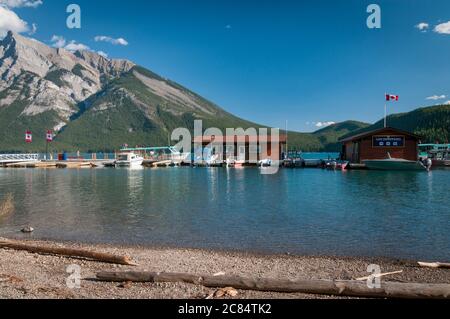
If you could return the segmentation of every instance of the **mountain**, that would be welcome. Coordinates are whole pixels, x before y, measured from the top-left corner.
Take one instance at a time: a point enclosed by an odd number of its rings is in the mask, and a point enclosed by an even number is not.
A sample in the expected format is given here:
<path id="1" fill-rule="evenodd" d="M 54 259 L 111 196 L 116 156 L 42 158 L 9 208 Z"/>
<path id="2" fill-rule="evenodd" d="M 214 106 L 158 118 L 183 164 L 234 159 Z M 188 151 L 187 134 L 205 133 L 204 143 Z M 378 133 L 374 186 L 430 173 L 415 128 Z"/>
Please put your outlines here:
<path id="1" fill-rule="evenodd" d="M 371 125 L 369 124 L 357 121 L 347 121 L 339 123 L 324 128 L 312 134 L 318 137 L 323 148 L 328 151 L 341 151 L 341 144 L 339 141 L 342 137 L 348 134 L 367 127 Z"/>
<path id="2" fill-rule="evenodd" d="M 433 106 L 420 108 L 410 112 L 391 115 L 387 117 L 387 124 L 388 126 L 412 132 L 422 137 L 422 143 L 449 143 L 450 139 L 450 105 L 437 105 Z M 374 124 L 353 132 L 351 134 L 356 134 L 381 128 L 384 126 L 384 119 L 383 119 Z"/>
<path id="3" fill-rule="evenodd" d="M 289 132 L 289 148 L 304 151 L 321 152 L 319 151 L 337 152 L 341 151 L 341 147 L 339 140 L 344 136 L 351 132 L 359 130 L 369 126 L 371 124 L 355 121 L 347 121 L 335 124 L 326 127 L 313 133 L 305 133 Z"/>
<path id="4" fill-rule="evenodd" d="M 166 145 L 169 133 L 176 127 L 193 127 L 193 119 L 204 119 L 204 126 L 229 127 L 248 127 L 257 125 L 236 117 L 187 89 L 169 80 L 163 78 L 127 60 L 111 60 L 90 51 L 70 52 L 64 49 L 55 49 L 35 40 L 10 32 L 0 43 L 0 143 L 1 149 L 16 150 L 43 149 L 45 142 L 39 134 L 44 135 L 45 129 L 52 129 L 57 133 L 55 141 L 52 146 L 58 148 L 89 150 L 114 150 L 125 144 Z M 24 145 L 23 134 L 28 129 L 35 133 L 35 139 L 32 145 Z"/>
<path id="5" fill-rule="evenodd" d="M 204 127 L 216 127 L 225 131 L 226 128 L 253 127 L 258 128 L 263 126 L 239 118 L 227 112 L 218 106 L 186 88 L 170 80 L 166 79 L 127 60 L 108 59 L 91 51 L 81 51 L 71 52 L 61 48 L 53 48 L 33 39 L 11 32 L 0 42 L 0 150 L 5 151 L 41 151 L 45 149 L 44 131 L 51 128 L 56 134 L 55 141 L 50 145 L 53 150 L 109 151 L 118 149 L 122 144 L 159 146 L 167 145 L 169 135 L 175 128 L 182 127 L 193 129 L 194 119 L 202 119 Z M 323 150 L 335 144 L 340 136 L 350 130 L 363 127 L 361 123 L 353 122 L 346 122 L 328 128 L 313 134 L 289 133 L 291 147 L 306 150 Z M 29 129 L 34 133 L 34 142 L 28 145 L 24 143 L 24 132 Z"/>
<path id="6" fill-rule="evenodd" d="M 5 38 L 0 42 L 0 142 L 2 149 L 24 149 L 23 140 L 23 135 L 26 129 L 45 134 L 45 129 L 52 129 L 58 132 L 70 122 L 70 118 L 79 111 L 79 105 L 89 97 L 99 91 L 110 81 L 131 70 L 135 64 L 125 60 L 108 60 L 96 54 L 90 53 L 72 53 L 64 49 L 51 48 L 40 42 L 9 32 Z M 40 147 L 44 142 L 37 138 L 34 147 Z"/>

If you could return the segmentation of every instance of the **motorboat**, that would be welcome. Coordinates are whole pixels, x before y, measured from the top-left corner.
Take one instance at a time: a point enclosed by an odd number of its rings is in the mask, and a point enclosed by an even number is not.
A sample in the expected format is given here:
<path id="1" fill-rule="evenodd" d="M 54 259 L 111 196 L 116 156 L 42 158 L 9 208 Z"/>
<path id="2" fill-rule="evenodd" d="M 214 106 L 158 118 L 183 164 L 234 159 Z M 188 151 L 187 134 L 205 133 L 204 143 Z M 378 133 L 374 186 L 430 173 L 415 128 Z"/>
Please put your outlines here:
<path id="1" fill-rule="evenodd" d="M 283 161 L 283 166 L 286 168 L 301 168 L 305 167 L 305 163 L 303 159 L 301 158 L 288 158 Z"/>
<path id="2" fill-rule="evenodd" d="M 226 161 L 226 166 L 229 168 L 242 168 L 244 167 L 246 162 L 243 160 L 236 160 L 228 158 Z"/>
<path id="3" fill-rule="evenodd" d="M 430 151 L 428 157 L 432 162 L 433 167 L 450 167 L 450 149 L 446 150 L 438 151 Z"/>
<path id="4" fill-rule="evenodd" d="M 122 167 L 141 166 L 144 160 L 144 158 L 132 152 L 125 152 L 127 153 L 122 153 L 118 154 L 115 163 L 117 166 Z"/>
<path id="5" fill-rule="evenodd" d="M 216 155 L 213 155 L 209 158 L 206 161 L 207 166 L 212 167 L 221 167 L 223 164 L 223 160 L 221 160 L 221 158 L 219 154 L 214 154 Z"/>
<path id="6" fill-rule="evenodd" d="M 387 159 L 365 160 L 363 162 L 368 169 L 375 170 L 429 170 L 431 167 L 431 161 L 427 161 L 426 165 L 420 161 L 412 161 L 404 159 L 398 158 L 392 158 L 389 152 Z"/>
<path id="7" fill-rule="evenodd" d="M 270 159 L 265 159 L 258 161 L 258 166 L 261 167 L 270 167 L 272 164 L 272 160 Z"/>
<path id="8" fill-rule="evenodd" d="M 330 162 L 326 162 L 325 167 L 326 169 L 331 170 L 346 170 L 349 163 L 348 161 L 328 161 Z"/>

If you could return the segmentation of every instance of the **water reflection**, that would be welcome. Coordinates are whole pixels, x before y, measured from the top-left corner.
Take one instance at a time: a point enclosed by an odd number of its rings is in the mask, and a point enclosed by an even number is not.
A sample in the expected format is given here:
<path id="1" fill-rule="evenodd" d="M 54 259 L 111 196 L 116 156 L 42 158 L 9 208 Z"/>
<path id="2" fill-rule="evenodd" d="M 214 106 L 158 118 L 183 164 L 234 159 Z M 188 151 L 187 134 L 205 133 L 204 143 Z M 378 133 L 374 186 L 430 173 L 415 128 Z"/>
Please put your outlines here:
<path id="1" fill-rule="evenodd" d="M 277 175 L 261 175 L 257 169 L 212 169 L 189 168 L 161 169 L 36 170 L 0 170 L 0 193 L 13 192 L 16 204 L 16 213 L 0 222 L 0 230 L 3 234 L 21 236 L 17 231 L 25 225 L 31 224 L 36 230 L 34 236 L 41 238 L 134 244 L 163 245 L 209 248 L 258 250 L 279 253 L 289 251 L 293 253 L 390 256 L 399 258 L 450 259 L 450 218 L 447 171 L 435 171 L 431 173 L 350 171 L 345 173 L 320 170 L 281 170 Z"/>

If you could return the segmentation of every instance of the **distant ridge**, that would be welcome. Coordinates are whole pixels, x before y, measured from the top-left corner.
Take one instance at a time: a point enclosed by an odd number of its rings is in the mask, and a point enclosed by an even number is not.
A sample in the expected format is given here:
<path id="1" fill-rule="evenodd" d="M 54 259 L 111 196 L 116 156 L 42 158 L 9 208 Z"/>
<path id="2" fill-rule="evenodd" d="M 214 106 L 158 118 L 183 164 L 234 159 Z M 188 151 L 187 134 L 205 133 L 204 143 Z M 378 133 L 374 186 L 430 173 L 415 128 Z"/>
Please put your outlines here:
<path id="1" fill-rule="evenodd" d="M 388 116 L 387 122 L 388 126 L 411 132 L 422 137 L 422 143 L 448 143 L 450 140 L 450 105 L 434 105 L 436 106 L 424 107 L 405 113 L 396 114 Z M 384 118 L 374 124 L 352 132 L 343 136 L 343 138 L 353 134 L 357 134 L 384 127 Z"/>

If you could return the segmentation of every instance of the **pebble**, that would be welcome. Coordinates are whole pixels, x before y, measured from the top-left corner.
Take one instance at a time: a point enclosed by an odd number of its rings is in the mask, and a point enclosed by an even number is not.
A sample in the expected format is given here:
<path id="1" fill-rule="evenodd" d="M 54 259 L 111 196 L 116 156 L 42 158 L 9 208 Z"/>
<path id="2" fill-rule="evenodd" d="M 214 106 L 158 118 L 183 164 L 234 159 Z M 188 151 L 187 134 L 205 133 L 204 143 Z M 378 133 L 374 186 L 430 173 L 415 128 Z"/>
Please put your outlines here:
<path id="1" fill-rule="evenodd" d="M 338 279 L 365 275 L 368 264 L 379 264 L 383 270 L 404 270 L 404 274 L 400 275 L 394 279 L 410 282 L 443 283 L 450 284 L 449 271 L 437 269 L 429 270 L 415 267 L 409 260 L 405 267 L 399 267 L 395 260 L 372 258 L 304 257 L 269 256 L 195 250 L 183 252 L 177 249 L 127 248 L 107 249 L 100 245 L 74 244 L 37 241 L 32 241 L 36 245 L 44 245 L 54 247 L 82 248 L 100 252 L 113 251 L 121 255 L 138 256 L 144 268 L 148 267 L 154 271 L 198 273 L 212 273 L 222 271 L 229 274 L 251 278 L 310 279 Z M 92 281 L 82 281 L 82 290 L 71 290 L 67 288 L 66 281 L 69 274 L 65 272 L 67 265 L 74 263 L 82 266 L 82 278 L 92 278 L 99 271 L 120 269 L 102 263 L 88 262 L 62 257 L 46 256 L 20 251 L 0 249 L 0 274 L 20 277 L 24 282 L 10 283 L 0 283 L 0 299 L 5 298 L 13 299 L 22 298 L 103 298 L 107 299 L 114 298 L 171 299 L 201 297 L 215 298 L 214 294 L 218 289 L 207 289 L 201 286 L 179 283 L 160 283 L 132 284 L 130 289 L 116 287 L 121 283 L 107 283 Z M 231 298 L 238 293 L 234 298 L 252 299 L 289 298 L 331 298 L 327 296 L 262 292 L 248 292 L 232 288 L 217 294 L 225 298 Z M 58 290 L 37 291 L 37 287 L 53 287 Z M 179 260 L 189 260 L 188 266 L 181 268 Z M 16 289 L 23 286 L 27 289 L 23 292 Z"/>
<path id="2" fill-rule="evenodd" d="M 129 282 L 125 282 L 118 285 L 120 286 L 117 287 L 121 288 L 128 289 L 132 287 L 132 282 L 128 281 Z"/>
<path id="3" fill-rule="evenodd" d="M 34 232 L 34 228 L 32 227 L 26 227 L 22 229 L 21 232 L 24 233 L 30 233 Z"/>

